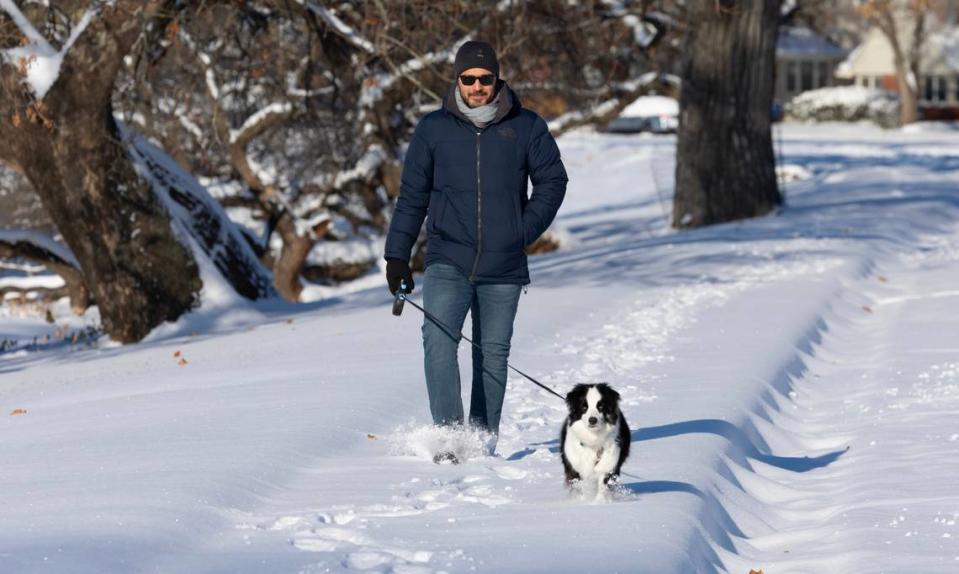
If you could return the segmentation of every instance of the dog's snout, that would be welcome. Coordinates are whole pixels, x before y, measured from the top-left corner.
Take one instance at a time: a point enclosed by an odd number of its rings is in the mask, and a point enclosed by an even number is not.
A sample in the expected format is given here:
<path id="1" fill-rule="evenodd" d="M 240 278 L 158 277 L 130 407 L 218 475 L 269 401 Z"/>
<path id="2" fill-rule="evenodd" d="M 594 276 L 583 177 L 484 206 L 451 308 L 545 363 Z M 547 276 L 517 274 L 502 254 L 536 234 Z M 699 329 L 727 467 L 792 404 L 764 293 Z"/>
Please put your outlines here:
<path id="1" fill-rule="evenodd" d="M 594 425 L 597 424 L 598 420 L 596 417 L 589 417 L 588 422 L 590 425 Z"/>

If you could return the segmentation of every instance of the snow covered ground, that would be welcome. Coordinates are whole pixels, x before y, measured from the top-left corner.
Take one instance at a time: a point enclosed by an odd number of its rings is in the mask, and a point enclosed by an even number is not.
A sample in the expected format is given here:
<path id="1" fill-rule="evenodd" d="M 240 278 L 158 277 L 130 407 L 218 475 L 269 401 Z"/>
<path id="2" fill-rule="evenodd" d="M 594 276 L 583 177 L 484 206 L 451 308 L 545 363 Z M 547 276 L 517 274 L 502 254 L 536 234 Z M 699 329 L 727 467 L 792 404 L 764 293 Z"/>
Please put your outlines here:
<path id="1" fill-rule="evenodd" d="M 430 430 L 422 368 L 420 317 L 412 307 L 395 319 L 383 281 L 301 307 L 226 308 L 160 331 L 139 346 L 37 344 L 0 354 L 0 571 L 21 572 L 667 572 L 959 572 L 959 315 L 959 131 L 918 129 L 888 133 L 868 126 L 783 126 L 783 156 L 805 179 L 786 183 L 788 206 L 780 215 L 692 231 L 669 231 L 674 138 L 576 132 L 559 140 L 572 182 L 558 222 L 571 239 L 568 249 L 532 260 L 533 283 L 521 301 L 510 362 L 564 393 L 574 382 L 608 381 L 622 393 L 634 449 L 614 501 L 603 505 L 570 498 L 563 488 L 557 441 L 564 403 L 521 378 L 511 377 L 497 457 L 475 457 L 461 466 L 434 465 L 426 453 L 439 440 L 459 440 Z M 44 335 L 57 328 L 38 319 L 0 317 L 0 339 Z M 468 383 L 469 351 L 463 346 L 461 367 Z"/>

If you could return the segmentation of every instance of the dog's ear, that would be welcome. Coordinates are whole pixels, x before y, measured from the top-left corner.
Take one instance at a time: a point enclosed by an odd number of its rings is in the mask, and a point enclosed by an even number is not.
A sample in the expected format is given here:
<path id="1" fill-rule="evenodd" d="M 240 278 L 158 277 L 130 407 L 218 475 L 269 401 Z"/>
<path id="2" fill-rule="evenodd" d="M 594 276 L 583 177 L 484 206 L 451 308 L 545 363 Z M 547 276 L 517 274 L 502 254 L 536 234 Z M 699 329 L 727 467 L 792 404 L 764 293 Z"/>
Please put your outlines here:
<path id="1" fill-rule="evenodd" d="M 582 398 L 588 388 L 582 384 L 577 384 L 574 388 L 567 393 L 566 398 L 566 402 L 568 406 L 573 406 L 576 401 Z"/>
<path id="2" fill-rule="evenodd" d="M 617 402 L 619 402 L 622 396 L 614 389 L 607 384 L 603 383 L 599 385 L 604 390 L 607 397 Z"/>

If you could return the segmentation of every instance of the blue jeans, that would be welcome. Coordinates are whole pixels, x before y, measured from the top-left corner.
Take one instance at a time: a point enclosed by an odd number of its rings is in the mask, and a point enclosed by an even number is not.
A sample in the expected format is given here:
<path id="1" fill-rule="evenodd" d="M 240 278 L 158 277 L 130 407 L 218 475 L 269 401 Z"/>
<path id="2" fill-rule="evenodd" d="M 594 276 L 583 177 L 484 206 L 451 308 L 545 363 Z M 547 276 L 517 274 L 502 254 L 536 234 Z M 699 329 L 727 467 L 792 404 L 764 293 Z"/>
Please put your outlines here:
<path id="1" fill-rule="evenodd" d="M 474 284 L 455 267 L 447 264 L 433 263 L 425 271 L 423 293 L 424 308 L 453 332 L 447 332 L 428 318 L 424 318 L 423 331 L 426 382 L 433 422 L 438 425 L 462 424 L 464 419 L 457 351 L 461 332 L 467 311 L 472 310 L 473 339 L 482 349 L 473 348 L 473 380 L 469 416 L 470 424 L 493 433 L 498 433 L 507 380 L 507 364 L 514 321 L 522 286 L 514 284 Z"/>

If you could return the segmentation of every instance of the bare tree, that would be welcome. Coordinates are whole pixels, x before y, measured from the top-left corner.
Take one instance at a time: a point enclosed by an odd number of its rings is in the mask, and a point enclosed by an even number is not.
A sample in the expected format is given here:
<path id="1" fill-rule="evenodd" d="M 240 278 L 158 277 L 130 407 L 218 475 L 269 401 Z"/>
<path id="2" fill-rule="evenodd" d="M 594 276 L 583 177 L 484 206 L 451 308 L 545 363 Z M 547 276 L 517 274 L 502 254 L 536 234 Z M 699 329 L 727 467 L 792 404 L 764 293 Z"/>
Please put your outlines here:
<path id="1" fill-rule="evenodd" d="M 661 41 L 663 29 L 678 30 L 676 4 L 666 0 L 585 3 L 476 0 L 385 2 L 306 0 L 207 0 L 197 3 L 167 2 L 151 17 L 138 20 L 138 37 L 117 61 L 112 106 L 127 127 L 120 133 L 142 134 L 172 156 L 178 165 L 214 190 L 217 199 L 244 223 L 246 240 L 272 272 L 275 289 L 290 300 L 298 300 L 309 257 L 319 243 L 348 239 L 373 240 L 384 233 L 398 189 L 403 152 L 419 117 L 442 104 L 452 84 L 451 64 L 457 48 L 468 39 L 483 38 L 497 46 L 505 76 L 526 105 L 555 120 L 550 126 L 558 132 L 577 125 L 606 122 L 644 89 L 643 76 L 666 65 L 677 44 Z M 67 38 L 89 0 L 74 0 L 51 7 L 22 2 L 31 22 L 59 23 L 44 34 Z M 183 197 L 162 183 L 171 179 L 169 165 L 156 159 L 157 149 L 127 142 L 125 151 L 150 173 L 145 174 L 165 196 Z M 3 25 L 13 31 L 6 45 L 14 47 L 23 35 L 11 19 L 0 17 L 0 38 Z M 21 125 L 50 116 L 22 114 Z M 190 232 L 202 244 L 202 228 Z M 203 206 L 203 201 L 183 200 L 191 206 Z M 220 269 L 230 276 L 229 264 Z M 362 264 L 349 272 L 363 272 Z"/>
<path id="2" fill-rule="evenodd" d="M 69 36 L 75 41 L 58 50 L 32 28 L 27 16 L 8 0 L 4 4 L 5 11 L 23 34 L 25 45 L 40 45 L 49 53 L 65 52 L 58 77 L 46 93 L 39 93 L 24 82 L 35 56 L 23 55 L 18 62 L 0 62 L 0 128 L 1 134 L 0 158 L 27 177 L 81 265 L 85 280 L 99 304 L 105 331 L 123 343 L 141 339 L 158 323 L 174 319 L 193 306 L 200 284 L 197 267 L 186 248 L 173 235 L 169 217 L 147 184 L 139 179 L 122 145 L 109 101 L 119 64 L 141 37 L 145 27 L 155 26 L 172 3 L 119 1 L 113 6 L 92 6 L 74 26 L 80 33 Z"/>
<path id="3" fill-rule="evenodd" d="M 923 82 L 926 46 L 931 36 L 944 26 L 955 22 L 959 5 L 955 0 L 858 0 L 856 11 L 870 23 L 879 29 L 888 42 L 892 50 L 900 102 L 900 124 L 907 124 L 920 120 L 919 100 Z"/>
<path id="4" fill-rule="evenodd" d="M 771 131 L 771 105 L 773 100 L 775 48 L 781 0 L 694 0 L 687 3 L 688 15 L 681 74 L 680 125 L 678 133 L 673 225 L 677 227 L 694 227 L 762 215 L 774 209 L 782 200 L 777 185 Z"/>
<path id="5" fill-rule="evenodd" d="M 919 119 L 918 101 L 922 75 L 921 71 L 922 53 L 927 33 L 926 27 L 927 23 L 926 12 L 932 3 L 927 0 L 864 0 L 858 4 L 858 11 L 881 31 L 892 49 L 900 103 L 900 123 L 904 125 L 915 122 Z"/>
<path id="6" fill-rule="evenodd" d="M 114 117 L 111 99 L 123 59 L 161 34 L 180 4 L 172 0 L 63 1 L 53 7 L 3 0 L 0 4 L 0 36 L 5 50 L 0 65 L 0 160 L 26 177 L 78 261 L 85 284 L 98 304 L 105 332 L 122 343 L 140 340 L 161 322 L 173 320 L 196 305 L 201 285 L 198 268 L 185 237 L 177 238 L 165 200 L 154 189 L 164 174 L 139 173 L 128 146 Z M 254 275 L 246 294 L 265 294 Z M 229 256 L 212 257 L 221 270 L 231 267 Z M 198 202 L 179 193 L 193 208 Z M 225 222 L 214 215 L 204 223 Z M 211 249 L 199 233 L 200 247 Z M 193 234 L 199 230 L 186 226 L 182 232 Z M 213 246 L 221 255 L 229 250 Z"/>

